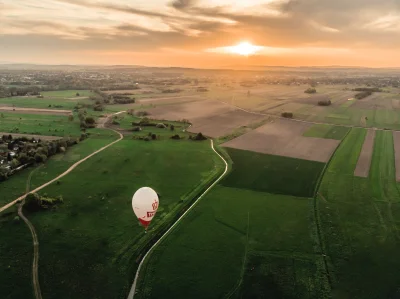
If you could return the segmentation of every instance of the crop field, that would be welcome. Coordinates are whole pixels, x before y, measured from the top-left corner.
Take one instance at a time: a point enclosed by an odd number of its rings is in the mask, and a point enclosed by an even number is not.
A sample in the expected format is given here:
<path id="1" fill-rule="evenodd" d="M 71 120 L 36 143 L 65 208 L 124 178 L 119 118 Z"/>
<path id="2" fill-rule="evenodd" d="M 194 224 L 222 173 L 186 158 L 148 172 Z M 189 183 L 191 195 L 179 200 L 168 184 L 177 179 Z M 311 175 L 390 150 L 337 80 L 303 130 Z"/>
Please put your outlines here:
<path id="1" fill-rule="evenodd" d="M 303 137 L 304 132 L 309 129 L 311 125 L 306 123 L 282 119 L 279 119 L 272 123 L 269 123 L 241 136 L 223 144 L 223 147 L 234 148 L 268 154 L 288 157 L 321 162 L 327 162 L 340 141 L 336 140 L 317 138 Z"/>
<path id="2" fill-rule="evenodd" d="M 395 153 L 395 159 L 396 177 L 396 181 L 399 182 L 400 180 L 400 132 L 393 132 L 394 145 Z"/>
<path id="3" fill-rule="evenodd" d="M 369 129 L 365 138 L 363 145 L 354 173 L 355 176 L 364 177 L 368 177 L 374 148 L 374 144 L 375 136 L 376 131 L 372 129 Z"/>
<path id="4" fill-rule="evenodd" d="M 145 242 L 149 242 L 154 236 L 155 230 L 172 216 L 191 198 L 190 193 L 204 181 L 223 168 L 219 159 L 211 149 L 208 141 L 200 142 L 179 141 L 151 142 L 124 140 L 95 156 L 79 166 L 72 173 L 61 179 L 59 184 L 54 184 L 39 192 L 53 196 L 62 195 L 65 201 L 55 209 L 36 213 L 28 213 L 28 217 L 36 228 L 41 246 L 39 266 L 42 293 L 44 298 L 86 298 L 90 297 L 103 298 L 121 298 L 126 296 L 132 282 L 138 254 Z M 141 186 L 152 186 L 160 195 L 161 205 L 148 233 L 140 226 L 132 211 L 131 200 L 133 192 Z M 15 272 L 26 270 L 30 266 L 19 263 Z M 26 251 L 15 244 L 9 235 L 8 245 Z M 52 170 L 38 169 L 38 176 L 44 171 L 49 175 Z M 5 270 L 5 279 L 0 279 L 1 283 L 11 279 Z M 32 185 L 36 184 L 35 177 Z"/>
<path id="5" fill-rule="evenodd" d="M 346 135 L 350 129 L 349 127 L 336 126 L 328 125 L 316 124 L 312 126 L 302 135 L 305 137 L 310 137 L 321 138 L 338 140 L 342 140 Z"/>
<path id="6" fill-rule="evenodd" d="M 28 114 L 6 113 L 4 112 L 0 118 L 0 131 L 4 132 L 28 134 L 55 136 L 80 136 L 81 132 L 79 121 L 76 116 L 74 121 L 69 121 L 67 116 L 35 114 Z"/>
<path id="7" fill-rule="evenodd" d="M 72 99 L 60 97 L 39 98 L 33 97 L 13 97 L 11 98 L 0 98 L 0 106 L 19 107 L 29 108 L 44 109 L 54 109 L 73 110 L 77 103 L 83 103 L 88 104 L 93 103 L 87 99 L 78 98 Z"/>
<path id="8" fill-rule="evenodd" d="M 319 190 L 318 208 L 321 221 L 321 229 L 328 256 L 330 271 L 333 283 L 334 295 L 341 298 L 395 298 L 398 294 L 398 287 L 400 280 L 397 274 L 400 263 L 398 259 L 399 234 L 398 225 L 400 194 L 395 175 L 394 150 L 392 133 L 387 131 L 377 131 L 369 178 L 354 177 L 354 173 L 366 134 L 366 129 L 353 128 L 339 147 L 328 168 Z"/>
<path id="9" fill-rule="evenodd" d="M 324 163 L 297 159 L 279 156 L 267 155 L 253 152 L 227 148 L 227 151 L 234 162 L 233 172 L 227 178 L 223 180 L 221 184 L 227 187 L 239 188 L 272 193 L 292 195 L 302 197 L 313 197 L 315 186 L 325 164 Z"/>

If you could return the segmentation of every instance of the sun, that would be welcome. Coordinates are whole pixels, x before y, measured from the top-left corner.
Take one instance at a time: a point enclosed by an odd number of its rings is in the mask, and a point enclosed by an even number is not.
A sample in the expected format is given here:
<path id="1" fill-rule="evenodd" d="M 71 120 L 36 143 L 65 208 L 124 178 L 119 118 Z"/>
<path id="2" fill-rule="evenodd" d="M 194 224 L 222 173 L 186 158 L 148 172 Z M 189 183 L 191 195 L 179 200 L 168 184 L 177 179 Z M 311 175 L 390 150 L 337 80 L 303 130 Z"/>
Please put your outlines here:
<path id="1" fill-rule="evenodd" d="M 248 42 L 242 42 L 237 45 L 230 47 L 230 52 L 236 54 L 244 56 L 254 55 L 255 54 L 263 48 L 259 46 L 256 46 Z"/>

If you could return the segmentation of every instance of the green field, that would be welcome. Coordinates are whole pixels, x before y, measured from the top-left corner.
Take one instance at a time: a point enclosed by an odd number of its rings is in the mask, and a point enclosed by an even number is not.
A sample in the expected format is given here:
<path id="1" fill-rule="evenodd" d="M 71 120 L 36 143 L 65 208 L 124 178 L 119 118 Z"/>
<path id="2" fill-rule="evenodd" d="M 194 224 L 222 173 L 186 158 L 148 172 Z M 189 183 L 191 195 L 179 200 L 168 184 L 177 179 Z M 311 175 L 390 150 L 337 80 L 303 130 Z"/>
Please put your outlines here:
<path id="1" fill-rule="evenodd" d="M 93 102 L 88 99 L 70 99 L 59 97 L 44 98 L 30 97 L 13 97 L 11 98 L 0 98 L 0 106 L 13 106 L 21 108 L 21 107 L 26 108 L 49 109 L 73 110 L 77 103 L 93 104 Z"/>
<path id="2" fill-rule="evenodd" d="M 235 149 L 228 148 L 226 149 L 234 162 L 233 172 L 227 178 L 223 180 L 222 185 L 229 187 L 248 189 L 252 190 L 279 194 L 283 194 L 304 197 L 313 197 L 316 183 L 325 164 L 324 163 L 271 155 L 263 154 Z"/>
<path id="3" fill-rule="evenodd" d="M 50 196 L 63 195 L 64 203 L 54 210 L 28 214 L 29 218 L 36 228 L 40 242 L 40 276 L 43 298 L 121 298 L 126 296 L 131 284 L 136 266 L 135 261 L 144 244 L 151 241 L 157 228 L 163 225 L 172 218 L 192 199 L 192 191 L 222 170 L 221 161 L 210 148 L 210 142 L 168 141 L 156 141 L 150 142 L 125 140 L 116 144 L 82 164 L 60 181 L 60 185 L 54 184 L 39 192 Z M 142 186 L 152 186 L 160 195 L 160 207 L 147 235 L 139 224 L 132 211 L 131 198 L 135 190 Z M 54 170 L 39 169 L 37 174 L 41 176 L 43 171 L 48 174 Z M 20 264 L 20 271 L 31 267 Z M 12 236 L 9 236 L 8 243 L 13 244 Z M 6 270 L 3 274 L 8 279 Z"/>
<path id="4" fill-rule="evenodd" d="M 309 137 L 323 138 L 327 139 L 342 140 L 350 129 L 349 127 L 335 126 L 329 125 L 315 124 L 306 131 L 302 136 Z"/>
<path id="5" fill-rule="evenodd" d="M 399 185 L 395 180 L 394 153 L 392 133 L 387 131 L 377 131 L 371 168 L 369 178 L 361 178 L 352 176 L 367 132 L 363 129 L 352 129 L 338 149 L 332 160 L 322 181 L 318 203 L 321 222 L 321 231 L 324 238 L 329 259 L 330 271 L 333 283 L 334 295 L 338 298 L 396 298 L 398 294 L 398 287 L 400 280 L 397 274 L 400 263 L 397 257 L 400 243 L 398 224 L 400 196 Z"/>
<path id="6" fill-rule="evenodd" d="M 91 91 L 87 90 L 60 90 L 58 91 L 45 91 L 41 92 L 41 96 L 42 95 L 45 97 L 52 97 L 71 98 L 75 98 L 77 93 L 79 93 L 79 97 L 88 97 L 94 94 Z"/>
<path id="7" fill-rule="evenodd" d="M 101 135 L 97 135 L 94 131 L 91 137 L 70 148 L 63 154 L 59 154 L 51 157 L 35 174 L 32 178 L 31 183 L 32 188 L 35 188 L 52 179 L 66 170 L 73 164 L 79 160 L 87 156 L 98 149 L 106 145 L 116 139 L 117 135 L 111 131 L 103 131 Z M 30 167 L 12 176 L 6 181 L 0 183 L 0 206 L 2 206 L 14 200 L 25 193 L 25 183 L 29 175 L 33 168 Z"/>
<path id="8" fill-rule="evenodd" d="M 315 242 L 309 230 L 312 205 L 310 199 L 271 194 L 240 189 L 218 186 L 202 200 L 199 204 L 147 259 L 140 275 L 138 298 L 227 298 L 231 296 L 237 298 L 323 298 L 328 289 L 320 267 L 322 259 L 314 253 Z"/>
<path id="9" fill-rule="evenodd" d="M 68 116 L 64 115 L 31 114 L 8 113 L 2 112 L 0 118 L 0 132 L 20 133 L 53 136 L 80 136 L 81 132 L 79 120 L 76 116 L 73 121 L 68 121 Z"/>

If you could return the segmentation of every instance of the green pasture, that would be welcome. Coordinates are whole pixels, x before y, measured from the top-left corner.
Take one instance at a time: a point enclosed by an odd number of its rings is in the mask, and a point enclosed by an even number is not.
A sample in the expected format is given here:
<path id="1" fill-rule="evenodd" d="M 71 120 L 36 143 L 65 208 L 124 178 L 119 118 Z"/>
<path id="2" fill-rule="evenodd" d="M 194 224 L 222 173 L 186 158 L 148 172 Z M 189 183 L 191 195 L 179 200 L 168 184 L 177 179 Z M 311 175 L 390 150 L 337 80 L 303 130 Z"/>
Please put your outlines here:
<path id="1" fill-rule="evenodd" d="M 0 98 L 0 106 L 12 106 L 20 108 L 50 109 L 73 110 L 77 103 L 93 104 L 93 102 L 88 99 L 70 99 L 58 97 L 44 98 L 30 97 L 12 97 L 10 98 Z"/>
<path id="2" fill-rule="evenodd" d="M 78 118 L 76 116 L 73 121 L 69 121 L 68 116 L 64 115 L 31 114 L 8 113 L 3 112 L 0 116 L 0 132 L 20 133 L 53 136 L 80 136 L 81 131 Z"/>
<path id="3" fill-rule="evenodd" d="M 45 97 L 54 97 L 69 98 L 73 98 L 77 97 L 76 94 L 79 93 L 79 97 L 88 97 L 94 94 L 89 90 L 59 90 L 57 91 L 45 91 L 41 92 L 41 96 L 42 95 Z"/>

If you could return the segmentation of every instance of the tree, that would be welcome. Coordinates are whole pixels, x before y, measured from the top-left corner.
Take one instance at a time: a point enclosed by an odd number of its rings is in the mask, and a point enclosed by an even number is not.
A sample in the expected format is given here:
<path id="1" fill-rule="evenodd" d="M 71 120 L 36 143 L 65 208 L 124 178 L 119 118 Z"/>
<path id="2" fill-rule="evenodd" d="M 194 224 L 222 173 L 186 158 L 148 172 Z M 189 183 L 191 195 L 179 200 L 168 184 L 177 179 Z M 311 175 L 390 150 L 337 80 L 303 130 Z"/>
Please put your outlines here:
<path id="1" fill-rule="evenodd" d="M 20 163 L 17 159 L 13 159 L 11 162 L 11 166 L 13 170 L 14 169 L 17 168 L 20 164 Z"/>
<path id="2" fill-rule="evenodd" d="M 38 163 L 42 163 L 46 161 L 47 160 L 47 156 L 43 154 L 38 154 L 37 152 L 34 157 L 36 162 Z"/>
<path id="3" fill-rule="evenodd" d="M 171 131 L 174 131 L 174 125 L 171 125 L 170 128 Z"/>
<path id="4" fill-rule="evenodd" d="M 74 116 L 72 114 L 68 116 L 68 120 L 71 122 L 74 120 Z"/>
<path id="5" fill-rule="evenodd" d="M 21 153 L 18 157 L 18 161 L 23 165 L 28 163 L 29 159 L 29 158 L 26 153 Z"/>
<path id="6" fill-rule="evenodd" d="M 313 94 L 315 94 L 317 92 L 315 88 L 310 88 L 312 87 L 308 88 L 308 89 L 304 91 L 304 93 Z"/>
<path id="7" fill-rule="evenodd" d="M 36 193 L 30 193 L 26 196 L 25 201 L 25 206 L 28 210 L 32 211 L 36 211 L 41 208 L 42 204 L 41 197 Z"/>
<path id="8" fill-rule="evenodd" d="M 95 120 L 94 118 L 89 116 L 88 118 L 87 116 L 85 120 L 86 124 L 93 125 L 97 122 Z"/>
<path id="9" fill-rule="evenodd" d="M 76 94 L 76 97 L 79 97 L 80 95 L 80 93 L 78 91 Z"/>

